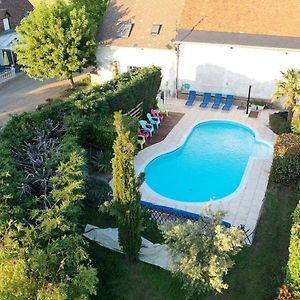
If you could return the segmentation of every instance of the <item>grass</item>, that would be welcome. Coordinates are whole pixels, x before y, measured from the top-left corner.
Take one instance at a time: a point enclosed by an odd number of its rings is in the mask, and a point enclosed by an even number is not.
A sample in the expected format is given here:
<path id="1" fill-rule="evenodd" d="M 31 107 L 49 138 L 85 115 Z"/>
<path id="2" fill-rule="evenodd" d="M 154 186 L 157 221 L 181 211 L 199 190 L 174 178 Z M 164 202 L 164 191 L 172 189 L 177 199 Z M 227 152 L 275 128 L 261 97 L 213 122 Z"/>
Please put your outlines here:
<path id="1" fill-rule="evenodd" d="M 170 273 L 158 267 L 153 266 L 140 262 L 133 264 L 128 263 L 124 256 L 121 254 L 113 252 L 102 247 L 91 241 L 88 251 L 92 260 L 93 266 L 98 269 L 98 275 L 100 283 L 98 287 L 98 295 L 91 298 L 94 300 L 98 299 L 105 300 L 134 300 L 138 299 L 173 300 L 180 300 L 184 299 L 184 294 L 180 287 L 179 281 L 171 277 Z M 86 208 L 82 223 L 89 223 L 101 227 L 115 227 L 115 222 L 113 218 L 98 212 L 93 208 Z M 152 228 L 143 234 L 146 238 L 152 237 L 153 242 L 158 242 L 161 238 L 154 226 L 150 226 Z"/>
<path id="2" fill-rule="evenodd" d="M 257 230 L 254 241 L 251 247 L 245 249 L 236 257 L 236 264 L 230 273 L 227 279 L 230 286 L 229 291 L 214 299 L 231 300 L 254 300 L 265 300 L 275 299 L 278 289 L 284 280 L 288 255 L 288 251 L 291 223 L 291 215 L 295 208 L 299 200 L 296 193 L 296 189 L 291 187 L 284 187 L 280 185 L 270 184 L 260 220 L 258 224 Z"/>
<path id="3" fill-rule="evenodd" d="M 279 185 L 270 184 L 261 217 L 258 226 L 254 242 L 252 246 L 244 249 L 236 258 L 236 264 L 225 280 L 230 286 L 229 290 L 219 296 L 204 296 L 196 299 L 248 300 L 264 300 L 275 299 L 279 286 L 283 283 L 287 259 L 291 221 L 291 214 L 298 203 L 295 189 L 291 187 L 283 187 Z M 137 299 L 152 300 L 181 300 L 185 298 L 179 282 L 170 275 L 170 273 L 159 268 L 139 262 L 130 265 L 123 256 L 103 248 L 94 243 L 90 243 L 89 253 L 94 266 L 98 269 L 100 282 L 98 295 L 92 299 L 125 300 Z M 83 223 L 89 223 L 102 227 L 115 226 L 114 219 L 99 213 L 94 209 L 86 208 Z M 160 236 L 153 227 L 143 235 L 154 242 L 160 242 Z"/>

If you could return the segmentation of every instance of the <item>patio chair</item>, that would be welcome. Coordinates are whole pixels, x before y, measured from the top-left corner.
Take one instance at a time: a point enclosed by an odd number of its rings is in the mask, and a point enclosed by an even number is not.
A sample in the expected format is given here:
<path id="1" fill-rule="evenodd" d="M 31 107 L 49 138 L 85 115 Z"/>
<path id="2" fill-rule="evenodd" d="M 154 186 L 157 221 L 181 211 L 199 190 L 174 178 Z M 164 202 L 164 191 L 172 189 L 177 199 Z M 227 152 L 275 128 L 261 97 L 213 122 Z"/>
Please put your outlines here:
<path id="1" fill-rule="evenodd" d="M 211 93 L 206 93 L 206 91 L 203 95 L 203 99 L 200 105 L 201 108 L 206 108 L 209 103 L 211 99 Z"/>
<path id="2" fill-rule="evenodd" d="M 144 146 L 146 144 L 146 140 L 144 136 L 142 135 L 138 135 L 138 143 L 140 146 L 142 150 Z"/>
<path id="3" fill-rule="evenodd" d="M 196 99 L 196 91 L 194 90 L 190 90 L 189 93 L 188 98 L 185 104 L 187 106 L 192 106 L 194 103 Z"/>
<path id="4" fill-rule="evenodd" d="M 151 109 L 151 115 L 154 117 L 158 117 L 160 120 L 161 123 L 164 119 L 164 117 L 163 113 L 158 110 Z"/>
<path id="5" fill-rule="evenodd" d="M 227 94 L 226 99 L 224 106 L 223 105 L 222 110 L 229 111 L 231 108 L 234 101 L 234 96 L 232 95 L 228 95 Z"/>
<path id="6" fill-rule="evenodd" d="M 147 117 L 151 125 L 152 124 L 153 126 L 156 125 L 157 129 L 160 125 L 160 118 L 158 117 L 154 117 L 150 115 L 152 114 L 148 113 L 147 112 Z"/>
<path id="7" fill-rule="evenodd" d="M 220 107 L 222 99 L 222 94 L 218 93 L 216 93 L 214 98 L 214 102 L 212 106 L 213 109 L 218 109 Z"/>
<path id="8" fill-rule="evenodd" d="M 147 141 L 150 136 L 150 132 L 149 131 L 144 129 L 138 128 L 138 135 L 144 136 L 146 140 Z"/>
<path id="9" fill-rule="evenodd" d="M 144 120 L 140 120 L 139 123 L 139 124 L 142 128 L 143 130 L 148 131 L 151 137 L 152 137 L 152 136 L 154 132 L 154 127 L 153 125 L 148 123 L 148 122 Z"/>

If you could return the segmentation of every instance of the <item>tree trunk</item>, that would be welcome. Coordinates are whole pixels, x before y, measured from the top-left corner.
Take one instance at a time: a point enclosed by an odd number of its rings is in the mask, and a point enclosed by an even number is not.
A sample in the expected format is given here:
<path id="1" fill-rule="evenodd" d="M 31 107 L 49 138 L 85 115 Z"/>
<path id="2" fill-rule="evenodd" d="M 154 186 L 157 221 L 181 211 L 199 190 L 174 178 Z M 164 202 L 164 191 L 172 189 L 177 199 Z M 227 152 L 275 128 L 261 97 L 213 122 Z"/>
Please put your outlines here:
<path id="1" fill-rule="evenodd" d="M 290 121 L 291 121 L 293 117 L 293 109 L 291 108 L 288 109 L 288 113 L 287 120 Z"/>
<path id="2" fill-rule="evenodd" d="M 68 78 L 69 81 L 72 89 L 75 87 L 75 83 L 73 77 L 73 75 L 72 72 Z"/>

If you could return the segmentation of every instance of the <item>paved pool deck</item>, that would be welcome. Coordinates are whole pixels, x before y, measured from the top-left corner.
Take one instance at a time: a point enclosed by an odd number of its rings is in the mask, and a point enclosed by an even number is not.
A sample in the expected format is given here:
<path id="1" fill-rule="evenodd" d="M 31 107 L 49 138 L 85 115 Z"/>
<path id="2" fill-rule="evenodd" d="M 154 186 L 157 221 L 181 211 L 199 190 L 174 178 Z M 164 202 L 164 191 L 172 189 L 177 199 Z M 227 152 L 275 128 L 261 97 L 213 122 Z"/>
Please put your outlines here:
<path id="1" fill-rule="evenodd" d="M 143 172 L 147 164 L 157 156 L 174 150 L 183 144 L 194 126 L 202 122 L 210 120 L 226 120 L 238 122 L 251 128 L 256 134 L 256 139 L 265 141 L 273 146 L 277 137 L 268 127 L 269 114 L 275 112 L 269 109 L 259 112 L 258 118 L 249 118 L 246 114 L 244 110 L 239 110 L 234 105 L 231 110 L 227 112 L 220 110 L 214 110 L 210 108 L 201 109 L 198 101 L 191 107 L 185 107 L 185 101 L 181 99 L 168 99 L 165 104 L 168 110 L 173 112 L 184 113 L 184 115 L 163 141 L 154 145 L 150 146 L 139 152 L 135 159 L 135 167 L 137 173 Z M 213 210 L 221 209 L 226 212 L 225 220 L 229 222 L 233 225 L 245 225 L 245 227 L 250 233 L 254 232 L 259 217 L 266 191 L 272 162 L 272 158 L 268 159 L 250 159 L 240 186 L 234 193 L 221 200 L 209 202 Z M 155 192 L 145 183 L 141 186 L 142 200 L 150 202 L 154 204 L 166 206 L 196 213 L 201 213 L 203 209 L 208 203 L 192 203 L 176 201 L 165 197 Z"/>

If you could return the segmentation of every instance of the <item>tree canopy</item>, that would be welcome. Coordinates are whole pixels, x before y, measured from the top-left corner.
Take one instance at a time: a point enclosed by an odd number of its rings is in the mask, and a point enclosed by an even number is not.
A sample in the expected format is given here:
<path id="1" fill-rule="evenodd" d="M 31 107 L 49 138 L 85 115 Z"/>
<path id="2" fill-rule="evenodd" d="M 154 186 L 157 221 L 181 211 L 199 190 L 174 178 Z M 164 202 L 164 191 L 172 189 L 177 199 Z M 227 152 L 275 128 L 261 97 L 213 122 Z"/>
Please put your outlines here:
<path id="1" fill-rule="evenodd" d="M 277 87 L 276 91 L 272 94 L 272 102 L 276 102 L 283 98 L 284 100 L 283 107 L 289 110 L 288 120 L 291 121 L 293 117 L 295 111 L 299 110 L 300 102 L 300 69 L 289 69 L 285 72 L 281 72 L 283 79 L 277 82 Z"/>
<path id="2" fill-rule="evenodd" d="M 20 40 L 15 50 L 18 56 L 18 61 L 23 66 L 23 70 L 31 77 L 42 80 L 52 78 L 69 79 L 72 86 L 74 85 L 73 77 L 73 73 L 95 64 L 95 55 L 96 45 L 95 40 L 98 24 L 99 26 L 105 7 L 105 2 L 97 1 L 100 5 L 96 6 L 95 0 L 85 6 L 82 0 L 73 0 L 67 3 L 61 0 L 57 0 L 49 4 L 42 3 L 38 4 L 28 17 L 22 20 L 21 25 L 15 29 L 20 35 Z M 91 12 L 99 13 L 99 22 L 95 22 L 96 15 Z"/>
<path id="3" fill-rule="evenodd" d="M 221 293 L 221 291 L 228 288 L 228 284 L 223 282 L 223 277 L 234 264 L 231 257 L 240 251 L 242 247 L 243 235 L 242 231 L 236 227 L 225 228 L 222 222 L 224 216 L 224 212 L 213 212 L 207 208 L 206 213 L 207 217 L 196 222 L 188 221 L 184 223 L 170 222 L 161 225 L 161 229 L 166 243 L 169 247 L 172 257 L 171 272 L 180 279 L 186 291 L 187 298 L 191 298 L 196 295 L 208 291 L 213 291 Z"/>

